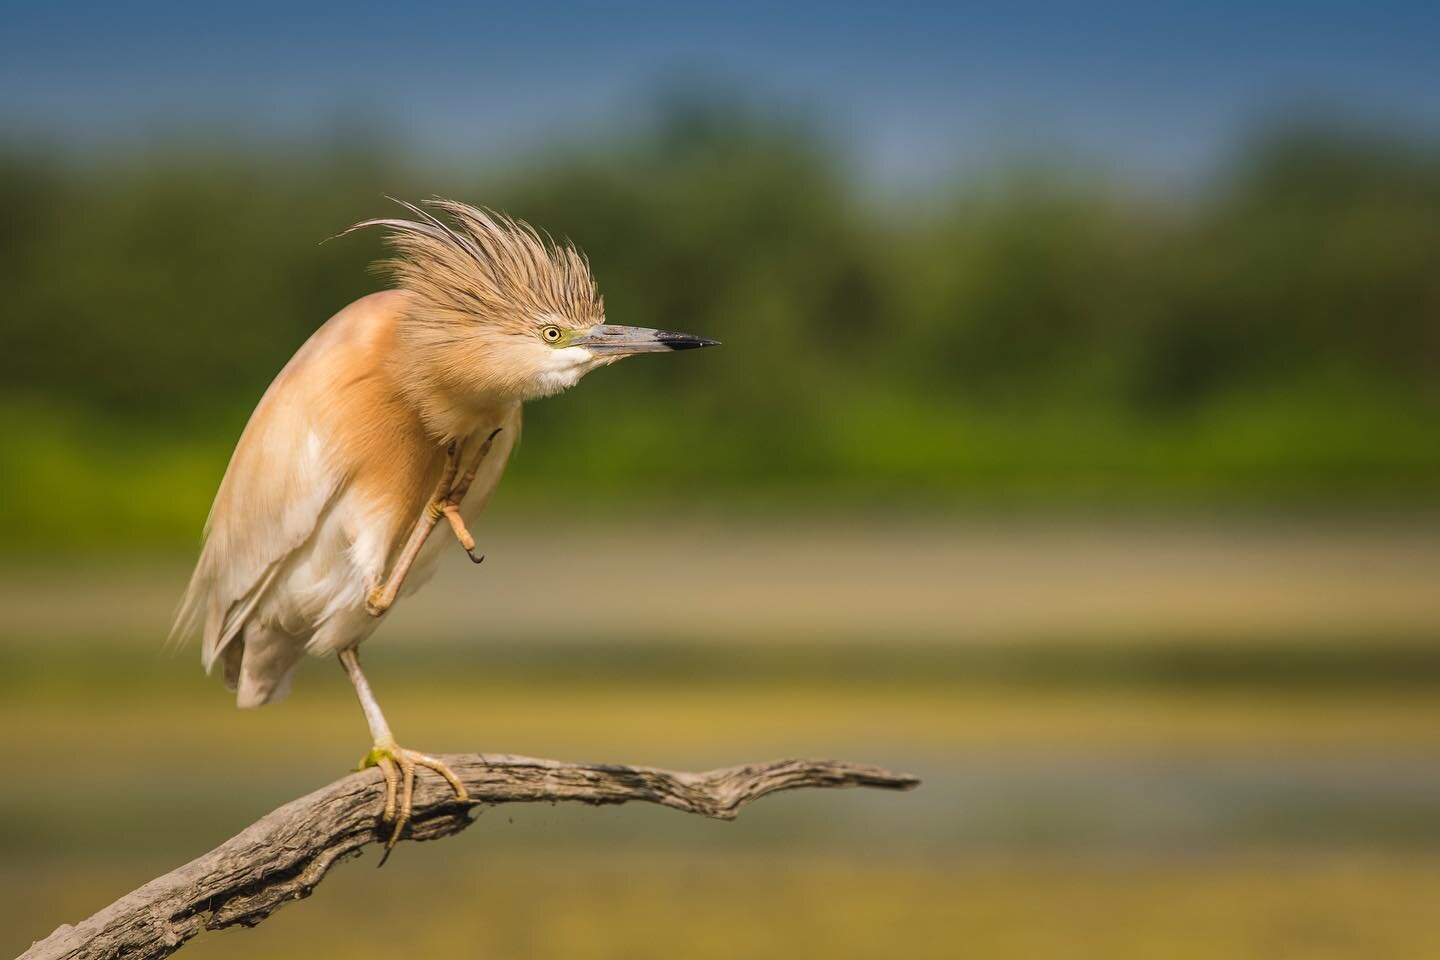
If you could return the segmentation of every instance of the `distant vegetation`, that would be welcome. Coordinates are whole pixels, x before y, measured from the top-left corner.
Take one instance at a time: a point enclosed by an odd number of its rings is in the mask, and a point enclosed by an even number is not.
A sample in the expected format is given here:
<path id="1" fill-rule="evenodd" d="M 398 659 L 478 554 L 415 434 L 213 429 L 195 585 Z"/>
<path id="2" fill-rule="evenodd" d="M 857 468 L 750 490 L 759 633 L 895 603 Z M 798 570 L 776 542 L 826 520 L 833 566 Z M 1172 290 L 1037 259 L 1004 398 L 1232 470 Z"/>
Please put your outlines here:
<path id="1" fill-rule="evenodd" d="M 577 394 L 535 405 L 504 496 L 510 502 L 742 499 L 765 503 L 1174 502 L 1435 500 L 1440 475 L 1440 148 L 1318 127 L 1269 133 L 1244 146 L 1203 191 L 1165 203 L 1098 178 L 1038 164 L 1002 165 L 915 201 L 887 207 L 856 186 L 821 137 L 723 109 L 675 108 L 633 139 L 549 154 L 505 175 L 434 171 L 355 139 L 302 149 L 257 146 L 94 157 L 15 146 L 0 152 L 0 428 L 0 541 L 193 540 L 231 444 L 265 384 L 318 323 L 380 282 L 364 268 L 380 251 L 375 236 L 320 242 L 358 219 L 388 212 L 382 193 L 414 199 L 436 193 L 500 207 L 577 242 L 592 258 L 612 320 L 718 336 L 724 349 L 667 359 L 641 358 L 593 376 Z"/>

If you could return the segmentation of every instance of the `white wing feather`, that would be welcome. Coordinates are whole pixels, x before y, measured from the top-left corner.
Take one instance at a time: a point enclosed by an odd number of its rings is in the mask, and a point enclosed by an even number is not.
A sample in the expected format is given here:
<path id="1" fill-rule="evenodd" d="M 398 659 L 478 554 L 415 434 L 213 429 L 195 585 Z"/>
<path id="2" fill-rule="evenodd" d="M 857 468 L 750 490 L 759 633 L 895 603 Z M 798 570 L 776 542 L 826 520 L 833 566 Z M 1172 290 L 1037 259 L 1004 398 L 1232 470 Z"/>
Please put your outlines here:
<path id="1" fill-rule="evenodd" d="M 321 526 L 344 486 L 344 477 L 327 456 L 323 440 L 304 416 L 303 405 L 294 402 L 291 370 L 288 366 L 270 387 L 245 430 L 228 467 L 209 517 L 201 555 L 178 613 L 171 637 L 180 641 L 199 631 L 202 635 L 202 661 L 207 672 L 267 594 L 287 564 Z"/>

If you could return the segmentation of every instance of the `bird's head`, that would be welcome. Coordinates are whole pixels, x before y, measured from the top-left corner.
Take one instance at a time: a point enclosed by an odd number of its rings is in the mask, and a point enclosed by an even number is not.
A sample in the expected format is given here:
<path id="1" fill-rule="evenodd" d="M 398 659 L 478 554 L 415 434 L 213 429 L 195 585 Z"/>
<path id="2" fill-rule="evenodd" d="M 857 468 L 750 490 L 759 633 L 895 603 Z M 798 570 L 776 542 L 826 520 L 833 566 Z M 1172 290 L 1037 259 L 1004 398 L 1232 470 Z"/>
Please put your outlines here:
<path id="1" fill-rule="evenodd" d="M 633 354 L 682 350 L 714 345 L 716 341 L 688 334 L 608 324 L 587 261 L 573 246 L 554 242 L 524 222 L 453 201 L 434 199 L 421 206 L 400 202 L 416 219 L 374 219 L 351 228 L 384 227 L 394 256 L 382 264 L 411 296 L 412 305 L 400 330 L 404 348 L 402 383 L 456 403 L 535 399 L 565 390 L 590 371 Z"/>

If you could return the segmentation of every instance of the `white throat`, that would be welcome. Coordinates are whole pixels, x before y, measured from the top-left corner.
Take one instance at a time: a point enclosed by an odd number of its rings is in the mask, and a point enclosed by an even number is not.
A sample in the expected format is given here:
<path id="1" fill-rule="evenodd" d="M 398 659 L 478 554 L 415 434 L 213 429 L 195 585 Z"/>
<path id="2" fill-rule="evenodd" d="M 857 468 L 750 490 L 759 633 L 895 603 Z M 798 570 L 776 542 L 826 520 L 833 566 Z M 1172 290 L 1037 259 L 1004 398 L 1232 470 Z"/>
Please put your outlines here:
<path id="1" fill-rule="evenodd" d="M 535 379 L 533 396 L 526 399 L 535 399 L 556 394 L 573 386 L 597 364 L 595 355 L 585 347 L 574 346 L 548 350 L 547 364 Z"/>

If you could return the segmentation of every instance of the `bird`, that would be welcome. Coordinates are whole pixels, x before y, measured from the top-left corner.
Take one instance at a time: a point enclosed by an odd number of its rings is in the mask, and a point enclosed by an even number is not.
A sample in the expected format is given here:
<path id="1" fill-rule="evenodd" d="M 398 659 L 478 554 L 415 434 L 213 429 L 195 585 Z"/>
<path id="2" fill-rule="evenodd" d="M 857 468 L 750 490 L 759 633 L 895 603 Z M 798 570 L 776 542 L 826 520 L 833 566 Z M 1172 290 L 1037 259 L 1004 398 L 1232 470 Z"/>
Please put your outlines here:
<path id="1" fill-rule="evenodd" d="M 418 204 L 396 200 L 409 215 L 363 220 L 340 234 L 378 227 L 391 254 L 378 265 L 392 285 L 348 304 L 313 333 L 268 386 L 244 428 L 219 485 L 204 530 L 199 556 L 177 613 L 171 636 L 179 642 L 198 635 L 206 674 L 218 664 L 239 708 L 254 708 L 283 698 L 304 655 L 336 657 L 354 686 L 373 742 L 360 767 L 379 767 L 386 787 L 381 819 L 391 827 L 382 864 L 410 820 L 416 770 L 429 769 L 446 780 L 460 802 L 469 802 L 465 786 L 440 758 L 399 745 L 361 666 L 357 648 L 375 632 L 399 597 L 411 594 L 431 577 L 448 536 L 430 536 L 442 521 L 473 562 L 482 561 L 469 528 L 490 501 L 519 435 L 523 404 L 561 393 L 590 372 L 629 356 L 714 346 L 719 342 L 692 334 L 610 324 L 587 258 L 576 248 L 499 211 L 436 197 Z"/>

